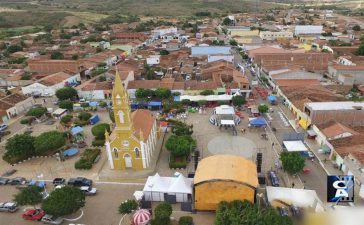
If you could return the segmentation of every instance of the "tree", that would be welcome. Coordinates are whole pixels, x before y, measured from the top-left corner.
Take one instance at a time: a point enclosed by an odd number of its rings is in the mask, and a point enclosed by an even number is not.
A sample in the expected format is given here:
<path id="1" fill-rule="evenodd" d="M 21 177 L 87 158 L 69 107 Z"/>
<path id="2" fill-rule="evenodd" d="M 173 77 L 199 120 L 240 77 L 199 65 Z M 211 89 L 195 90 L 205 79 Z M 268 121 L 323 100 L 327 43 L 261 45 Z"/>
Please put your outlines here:
<path id="1" fill-rule="evenodd" d="M 79 55 L 75 54 L 73 55 L 72 56 L 72 60 L 78 60 L 79 59 Z"/>
<path id="2" fill-rule="evenodd" d="M 188 99 L 183 99 L 181 102 L 182 105 L 187 106 L 191 104 L 191 101 Z"/>
<path id="3" fill-rule="evenodd" d="M 71 122 L 72 118 L 73 118 L 72 115 L 65 115 L 67 116 L 63 116 L 61 119 L 61 123 L 66 124 L 70 122 Z"/>
<path id="4" fill-rule="evenodd" d="M 224 25 L 231 25 L 232 21 L 233 20 L 231 20 L 227 17 L 225 18 L 224 19 L 222 23 Z"/>
<path id="5" fill-rule="evenodd" d="M 74 110 L 73 109 L 73 102 L 69 100 L 64 100 L 60 102 L 59 105 L 60 108 L 69 110 L 70 111 Z"/>
<path id="6" fill-rule="evenodd" d="M 22 206 L 27 205 L 31 205 L 35 208 L 36 205 L 41 203 L 43 199 L 42 190 L 43 189 L 35 185 L 31 185 L 23 189 L 17 194 L 14 196 L 14 200 L 17 204 Z"/>
<path id="7" fill-rule="evenodd" d="M 232 39 L 229 41 L 230 45 L 235 46 L 239 45 L 238 44 L 236 40 Z"/>
<path id="8" fill-rule="evenodd" d="M 160 53 L 160 55 L 169 55 L 169 51 L 165 50 L 161 50 Z"/>
<path id="9" fill-rule="evenodd" d="M 355 31 L 360 31 L 361 29 L 360 25 L 357 24 L 355 25 L 351 28 Z"/>
<path id="10" fill-rule="evenodd" d="M 96 138 L 97 139 L 101 140 L 105 139 L 105 131 L 108 130 L 106 131 L 110 132 L 110 125 L 105 123 L 101 123 L 99 124 L 98 124 L 92 127 L 91 131 L 92 133 Z"/>
<path id="11" fill-rule="evenodd" d="M 363 56 L 364 54 L 364 43 L 362 43 L 359 47 L 357 51 L 357 54 Z"/>
<path id="12" fill-rule="evenodd" d="M 305 165 L 305 160 L 299 153 L 295 152 L 287 152 L 285 151 L 280 154 L 280 159 L 282 162 L 283 169 L 289 173 L 293 175 L 294 175 L 302 171 Z"/>
<path id="13" fill-rule="evenodd" d="M 172 206 L 168 203 L 165 202 L 165 203 L 158 204 L 154 210 L 155 218 L 156 221 L 160 222 L 164 222 L 162 224 L 166 225 L 170 224 L 170 217 L 172 213 Z M 158 223 L 160 224 L 162 223 Z M 153 225 L 153 222 L 152 223 Z"/>
<path id="14" fill-rule="evenodd" d="M 56 189 L 50 193 L 49 197 L 44 200 L 42 205 L 42 209 L 48 214 L 58 217 L 68 215 L 76 212 L 85 205 L 85 196 L 83 192 L 79 188 L 71 186 L 66 186 L 59 189 Z"/>
<path id="15" fill-rule="evenodd" d="M 115 123 L 115 119 L 114 112 L 113 110 L 109 110 L 109 117 L 112 122 Z"/>
<path id="16" fill-rule="evenodd" d="M 260 113 L 264 113 L 268 112 L 269 109 L 267 105 L 263 104 L 261 104 L 258 106 L 258 110 Z"/>
<path id="17" fill-rule="evenodd" d="M 10 45 L 9 47 L 8 45 L 7 52 L 10 53 L 14 53 L 20 51 L 24 50 L 22 49 L 24 48 L 19 45 Z"/>
<path id="18" fill-rule="evenodd" d="M 7 162 L 12 164 L 26 159 L 35 155 L 34 141 L 34 137 L 27 134 L 16 134 L 16 135 L 7 140 L 5 147 L 6 152 L 3 156 L 3 159 Z"/>
<path id="19" fill-rule="evenodd" d="M 204 90 L 200 92 L 200 95 L 206 96 L 209 95 L 214 95 L 215 94 L 213 90 Z"/>
<path id="20" fill-rule="evenodd" d="M 154 93 L 157 98 L 162 99 L 166 99 L 170 98 L 172 94 L 171 95 L 171 90 L 166 88 L 157 88 Z"/>
<path id="21" fill-rule="evenodd" d="M 171 135 L 168 139 L 165 146 L 167 150 L 171 151 L 171 154 L 176 157 L 179 157 L 188 156 L 192 150 L 196 147 L 196 143 L 195 140 L 193 140 L 191 136 L 181 136 Z"/>
<path id="22" fill-rule="evenodd" d="M 232 102 L 234 106 L 241 106 L 241 105 L 245 104 L 246 101 L 244 97 L 240 95 L 236 95 L 238 96 L 233 96 L 232 98 Z"/>
<path id="23" fill-rule="evenodd" d="M 43 107 L 35 107 L 37 108 L 33 108 L 28 111 L 26 115 L 29 116 L 31 116 L 38 117 L 38 118 L 45 114 L 47 112 L 47 108 Z"/>
<path id="24" fill-rule="evenodd" d="M 53 53 L 52 51 L 51 58 L 52 59 L 59 59 L 57 60 L 61 59 L 64 59 L 64 55 L 60 52 L 58 51 L 54 51 Z"/>
<path id="25" fill-rule="evenodd" d="M 120 205 L 118 210 L 120 214 L 128 214 L 137 209 L 138 207 L 138 203 L 134 200 L 127 200 L 123 202 Z"/>
<path id="26" fill-rule="evenodd" d="M 92 116 L 90 113 L 86 112 L 80 112 L 78 116 L 79 119 L 83 121 L 88 121 Z"/>
<path id="27" fill-rule="evenodd" d="M 152 98 L 154 95 L 154 91 L 150 89 L 138 88 L 136 91 L 135 95 L 138 100 L 142 100 L 144 101 L 148 99 L 148 98 Z"/>
<path id="28" fill-rule="evenodd" d="M 56 92 L 56 95 L 59 100 L 65 100 L 70 99 L 77 96 L 77 92 L 74 88 L 70 87 L 65 87 L 60 89 L 59 88 Z"/>
<path id="29" fill-rule="evenodd" d="M 66 141 L 64 134 L 58 131 L 48 131 L 50 132 L 45 132 L 36 137 L 34 143 L 35 150 L 38 155 L 48 155 L 49 153 L 53 153 L 56 150 L 65 145 Z"/>

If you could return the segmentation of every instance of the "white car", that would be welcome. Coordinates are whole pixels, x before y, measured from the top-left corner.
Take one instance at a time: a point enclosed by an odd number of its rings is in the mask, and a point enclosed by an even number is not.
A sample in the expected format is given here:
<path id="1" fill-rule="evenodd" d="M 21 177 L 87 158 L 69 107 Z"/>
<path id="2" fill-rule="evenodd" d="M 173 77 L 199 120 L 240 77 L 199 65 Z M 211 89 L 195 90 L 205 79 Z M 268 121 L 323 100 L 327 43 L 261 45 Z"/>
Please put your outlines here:
<path id="1" fill-rule="evenodd" d="M 96 195 L 97 190 L 98 189 L 87 186 L 81 186 L 80 189 L 82 191 L 86 194 L 84 195 Z"/>
<path id="2" fill-rule="evenodd" d="M 43 222 L 45 224 L 50 224 L 59 225 L 63 222 L 63 218 L 59 217 L 55 217 L 51 215 L 47 214 L 43 216 L 41 220 L 41 222 Z"/>
<path id="3" fill-rule="evenodd" d="M 14 202 L 1 202 L 0 205 L 0 212 L 14 212 L 18 210 L 17 204 Z"/>

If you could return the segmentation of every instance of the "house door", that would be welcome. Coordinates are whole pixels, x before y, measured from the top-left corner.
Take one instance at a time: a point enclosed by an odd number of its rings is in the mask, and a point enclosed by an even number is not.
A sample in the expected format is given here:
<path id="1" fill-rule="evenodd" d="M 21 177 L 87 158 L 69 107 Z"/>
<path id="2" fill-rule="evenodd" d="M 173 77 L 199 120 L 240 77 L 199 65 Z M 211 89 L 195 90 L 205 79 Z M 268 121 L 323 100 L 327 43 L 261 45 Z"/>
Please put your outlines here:
<path id="1" fill-rule="evenodd" d="M 124 157 L 125 163 L 125 167 L 128 168 L 132 168 L 132 159 L 130 155 L 128 154 L 127 153 Z"/>

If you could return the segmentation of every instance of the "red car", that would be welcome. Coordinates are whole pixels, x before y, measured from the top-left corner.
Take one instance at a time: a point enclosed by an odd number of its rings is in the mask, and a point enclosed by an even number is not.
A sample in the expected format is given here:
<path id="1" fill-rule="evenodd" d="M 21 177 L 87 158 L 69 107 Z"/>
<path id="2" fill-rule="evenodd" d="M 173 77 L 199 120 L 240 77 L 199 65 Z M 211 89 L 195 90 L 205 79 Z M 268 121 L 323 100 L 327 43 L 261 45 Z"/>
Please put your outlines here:
<path id="1" fill-rule="evenodd" d="M 35 221 L 36 220 L 41 220 L 44 215 L 45 214 L 43 210 L 39 209 L 28 209 L 30 210 L 26 210 L 24 214 L 22 216 L 23 219 Z"/>

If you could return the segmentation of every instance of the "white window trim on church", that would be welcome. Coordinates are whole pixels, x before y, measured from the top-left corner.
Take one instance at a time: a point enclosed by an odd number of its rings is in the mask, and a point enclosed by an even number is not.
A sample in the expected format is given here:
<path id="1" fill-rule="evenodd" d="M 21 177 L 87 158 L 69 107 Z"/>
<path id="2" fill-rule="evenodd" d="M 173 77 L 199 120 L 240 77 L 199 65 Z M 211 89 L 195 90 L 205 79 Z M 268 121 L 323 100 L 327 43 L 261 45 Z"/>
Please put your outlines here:
<path id="1" fill-rule="evenodd" d="M 114 169 L 114 165 L 112 156 L 112 152 L 110 151 L 112 151 L 110 147 L 110 143 L 111 142 L 107 141 L 105 143 L 107 155 L 110 167 L 110 169 Z"/>

